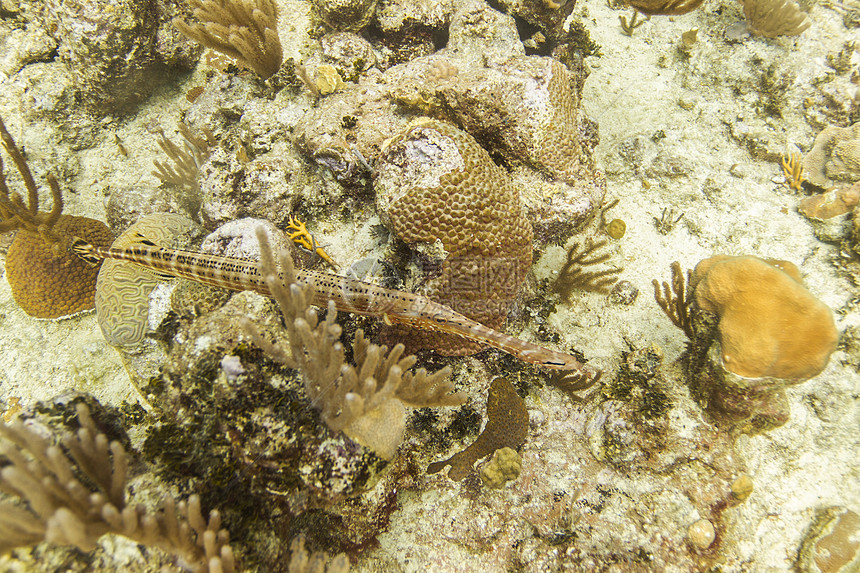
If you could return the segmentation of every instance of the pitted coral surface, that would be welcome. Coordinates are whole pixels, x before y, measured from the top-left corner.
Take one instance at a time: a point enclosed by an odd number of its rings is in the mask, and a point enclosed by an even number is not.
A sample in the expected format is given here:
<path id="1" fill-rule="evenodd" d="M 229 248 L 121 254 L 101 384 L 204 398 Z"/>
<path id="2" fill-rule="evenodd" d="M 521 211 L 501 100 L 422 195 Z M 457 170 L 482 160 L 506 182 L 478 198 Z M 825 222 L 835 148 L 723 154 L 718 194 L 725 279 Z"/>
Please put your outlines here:
<path id="1" fill-rule="evenodd" d="M 440 276 L 427 280 L 424 295 L 494 329 L 499 329 L 532 263 L 532 227 L 523 214 L 518 192 L 504 171 L 493 162 L 489 155 L 470 135 L 442 122 L 429 121 L 410 128 L 394 140 L 384 155 L 375 181 L 378 205 L 395 235 L 408 243 L 432 243 L 439 240 L 447 253 Z M 451 335 L 396 327 L 390 334 L 417 347 L 429 347 L 448 355 L 466 355 L 480 350 L 481 346 Z"/>

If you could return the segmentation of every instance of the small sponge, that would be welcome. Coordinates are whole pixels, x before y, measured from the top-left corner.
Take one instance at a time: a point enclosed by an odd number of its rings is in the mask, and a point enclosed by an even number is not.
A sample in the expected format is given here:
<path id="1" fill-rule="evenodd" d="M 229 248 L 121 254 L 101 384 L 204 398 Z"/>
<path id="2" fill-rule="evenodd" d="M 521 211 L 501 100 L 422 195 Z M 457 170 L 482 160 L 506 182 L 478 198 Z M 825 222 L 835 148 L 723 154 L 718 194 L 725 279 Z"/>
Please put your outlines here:
<path id="1" fill-rule="evenodd" d="M 836 346 L 838 336 L 831 310 L 808 291 L 802 283 L 798 268 L 790 262 L 747 256 L 734 257 L 719 255 L 701 261 L 695 268 L 690 284 L 698 307 L 719 317 L 718 330 L 724 368 L 733 374 L 749 378 L 769 377 L 793 380 L 804 380 L 817 375 L 823 370 Z"/>

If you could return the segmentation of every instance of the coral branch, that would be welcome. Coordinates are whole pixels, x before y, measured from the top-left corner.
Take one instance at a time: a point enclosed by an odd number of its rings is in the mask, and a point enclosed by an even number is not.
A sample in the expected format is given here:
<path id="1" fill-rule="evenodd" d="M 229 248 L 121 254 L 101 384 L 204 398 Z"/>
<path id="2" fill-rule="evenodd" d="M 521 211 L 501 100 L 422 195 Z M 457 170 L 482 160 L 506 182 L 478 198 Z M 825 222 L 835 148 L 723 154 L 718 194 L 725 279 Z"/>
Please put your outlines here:
<path id="1" fill-rule="evenodd" d="M 249 320 L 244 323 L 257 345 L 277 360 L 302 371 L 307 394 L 313 405 L 320 410 L 322 419 L 333 432 L 344 431 L 349 437 L 373 450 L 383 458 L 390 459 L 402 440 L 405 429 L 405 404 L 418 407 L 459 405 L 465 401 L 465 395 L 453 392 L 453 385 L 447 380 L 452 370 L 447 367 L 431 374 L 422 368 L 415 373 L 410 370 L 417 360 L 414 356 L 403 356 L 404 346 L 399 344 L 390 349 L 370 343 L 360 329 L 356 332 L 353 346 L 356 365 L 346 364 L 343 345 L 339 341 L 342 329 L 335 321 L 337 313 L 333 302 L 329 301 L 326 319 L 320 322 L 317 312 L 311 305 L 313 298 L 313 287 L 297 282 L 294 264 L 288 252 L 281 252 L 279 258 L 281 278 L 264 231 L 258 230 L 258 237 L 261 247 L 260 269 L 273 297 L 281 308 L 290 344 L 289 351 L 268 343 Z"/>
<path id="2" fill-rule="evenodd" d="M 46 540 L 52 543 L 74 545 L 84 552 L 94 549 L 98 538 L 107 533 L 115 533 L 147 545 L 155 546 L 182 557 L 192 571 L 198 573 L 217 571 L 230 573 L 236 568 L 227 530 L 222 529 L 218 511 L 211 511 L 208 521 L 202 516 L 199 496 L 191 496 L 187 502 L 176 502 L 173 497 L 165 496 L 160 512 L 150 515 L 143 506 L 127 506 L 125 495 L 128 466 L 126 451 L 119 442 L 108 443 L 108 438 L 97 430 L 88 408 L 78 403 L 77 408 L 80 430 L 61 439 L 62 449 L 21 422 L 0 423 L 0 452 L 10 463 L 0 471 L 0 490 L 18 500 L 0 502 L 0 553 Z"/>
<path id="3" fill-rule="evenodd" d="M 667 282 L 662 282 L 662 293 L 660 284 L 656 279 L 652 280 L 655 293 L 655 298 L 658 304 L 674 325 L 681 329 L 690 340 L 694 338 L 690 313 L 690 305 L 692 301 L 692 293 L 689 287 L 692 272 L 688 269 L 685 277 L 679 262 L 675 261 L 671 264 L 672 278 L 671 288 Z"/>
<path id="4" fill-rule="evenodd" d="M 608 293 L 611 287 L 618 279 L 618 274 L 624 269 L 616 267 L 594 271 L 585 270 L 584 268 L 609 261 L 611 254 L 598 252 L 608 243 L 607 239 L 593 242 L 590 238 L 584 244 L 574 243 L 568 251 L 566 261 L 553 285 L 553 290 L 561 294 L 565 300 L 569 300 L 574 290 L 579 289 L 595 292 Z"/>
<path id="5" fill-rule="evenodd" d="M 237 60 L 239 64 L 254 70 L 258 75 L 265 79 L 270 77 L 278 71 L 282 63 L 282 49 L 277 32 L 277 3 L 273 0 L 189 0 L 195 17 L 200 20 L 200 24 L 190 24 L 179 19 L 174 19 L 174 25 L 185 35 L 207 47 L 223 53 Z"/>

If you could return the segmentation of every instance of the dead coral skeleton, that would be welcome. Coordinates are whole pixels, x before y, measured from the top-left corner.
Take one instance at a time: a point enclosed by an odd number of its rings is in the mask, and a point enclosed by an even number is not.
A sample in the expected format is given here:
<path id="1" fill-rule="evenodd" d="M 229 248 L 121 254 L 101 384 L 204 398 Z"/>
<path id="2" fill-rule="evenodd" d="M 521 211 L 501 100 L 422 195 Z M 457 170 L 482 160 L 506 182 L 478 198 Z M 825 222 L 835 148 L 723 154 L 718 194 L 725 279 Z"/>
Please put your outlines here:
<path id="1" fill-rule="evenodd" d="M 742 0 L 747 28 L 752 34 L 773 38 L 782 35 L 792 36 L 799 35 L 810 27 L 811 23 L 806 15 L 793 0 Z"/>
<path id="2" fill-rule="evenodd" d="M 235 563 L 227 531 L 221 528 L 220 514 L 213 510 L 207 520 L 202 516 L 199 496 L 191 496 L 187 502 L 176 502 L 172 496 L 165 497 L 159 512 L 151 514 L 141 505 L 128 505 L 125 496 L 128 468 L 127 453 L 119 442 L 108 443 L 108 438 L 97 430 L 88 408 L 83 404 L 77 404 L 77 415 L 81 427 L 75 434 L 64 437 L 58 446 L 22 422 L 0 423 L 0 453 L 10 462 L 0 472 L 0 489 L 17 499 L 0 503 L 0 553 L 44 541 L 75 546 L 84 551 L 95 549 L 98 538 L 107 533 L 115 533 L 146 545 L 155 546 L 181 557 L 195 573 L 235 571 Z"/>
<path id="3" fill-rule="evenodd" d="M 189 23 L 177 18 L 173 20 L 174 25 L 185 35 L 205 46 L 234 58 L 239 64 L 255 71 L 261 78 L 268 79 L 280 69 L 283 57 L 281 44 L 277 32 L 278 11 L 276 0 L 188 0 L 194 15 L 201 23 Z"/>
<path id="4" fill-rule="evenodd" d="M 261 272 L 282 313 L 289 340 L 289 349 L 273 345 L 264 339 L 251 321 L 245 321 L 245 326 L 257 345 L 275 360 L 302 372 L 306 392 L 313 405 L 320 410 L 322 419 L 333 432 L 342 432 L 387 460 L 392 458 L 405 433 L 405 406 L 426 407 L 461 405 L 465 400 L 463 393 L 453 393 L 453 385 L 447 380 L 452 371 L 448 366 L 431 374 L 422 368 L 414 372 L 410 370 L 418 360 L 414 355 L 403 356 L 404 347 L 401 343 L 391 348 L 371 344 L 360 329 L 356 332 L 353 347 L 355 365 L 345 363 L 344 347 L 339 340 L 342 330 L 335 321 L 337 312 L 333 301 L 329 301 L 325 320 L 320 321 L 316 309 L 312 308 L 313 287 L 298 282 L 292 259 L 286 251 L 279 254 L 281 279 L 265 232 L 259 229 L 258 236 L 261 247 Z"/>

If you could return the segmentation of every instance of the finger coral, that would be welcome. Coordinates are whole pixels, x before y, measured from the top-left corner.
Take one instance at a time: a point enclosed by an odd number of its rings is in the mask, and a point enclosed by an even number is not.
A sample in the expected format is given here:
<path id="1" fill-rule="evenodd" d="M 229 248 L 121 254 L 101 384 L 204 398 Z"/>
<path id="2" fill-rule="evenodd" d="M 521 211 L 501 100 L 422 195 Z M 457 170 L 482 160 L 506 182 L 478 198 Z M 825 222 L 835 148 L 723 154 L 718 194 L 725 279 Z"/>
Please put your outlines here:
<path id="1" fill-rule="evenodd" d="M 341 328 L 335 321 L 337 313 L 333 302 L 329 302 L 326 318 L 320 322 L 316 310 L 311 307 L 314 287 L 298 282 L 291 256 L 284 250 L 278 262 L 283 279 L 279 274 L 266 234 L 260 229 L 258 235 L 261 248 L 260 272 L 281 309 L 290 343 L 289 349 L 269 344 L 249 321 L 245 326 L 258 345 L 277 361 L 302 371 L 308 399 L 321 411 L 321 418 L 332 431 L 342 431 L 355 441 L 371 449 L 384 459 L 391 459 L 403 438 L 405 430 L 405 405 L 419 407 L 460 405 L 465 399 L 464 394 L 453 392 L 453 385 L 447 380 L 452 370 L 446 367 L 431 374 L 422 368 L 414 372 L 410 369 L 417 361 L 416 356 L 404 355 L 404 347 L 401 343 L 390 349 L 370 343 L 359 328 L 355 335 L 353 349 L 355 365 L 346 363 L 343 345 L 339 342 Z"/>
<path id="2" fill-rule="evenodd" d="M 228 573 L 236 570 L 227 530 L 221 528 L 220 514 L 214 510 L 207 521 L 201 513 L 199 497 L 193 496 L 186 502 L 176 502 L 172 496 L 165 497 L 160 512 L 152 514 L 143 505 L 129 505 L 126 499 L 128 464 L 126 449 L 117 441 L 109 443 L 107 437 L 98 431 L 87 407 L 78 403 L 77 412 L 80 430 L 60 440 L 64 450 L 21 422 L 0 423 L 0 450 L 11 463 L 0 470 L 0 489 L 19 499 L 0 503 L 0 553 L 46 540 L 52 543 L 73 545 L 83 551 L 95 549 L 98 538 L 107 533 L 119 534 L 143 544 L 154 546 L 179 555 L 193 572 L 221 571 Z"/>
<path id="3" fill-rule="evenodd" d="M 518 192 L 505 172 L 493 162 L 488 153 L 468 134 L 443 122 L 427 121 L 408 129 L 393 140 L 380 161 L 375 179 L 378 207 L 383 219 L 399 238 L 411 244 L 440 242 L 447 254 L 440 276 L 427 280 L 425 291 L 428 297 L 494 329 L 499 329 L 530 267 L 532 259 L 532 227 L 523 214 Z M 471 354 L 481 349 L 480 345 L 446 333 L 408 330 L 396 326 L 396 337 L 420 347 L 430 347 L 444 354 L 455 355 Z"/>
<path id="4" fill-rule="evenodd" d="M 0 119 L 0 140 L 19 172 L 27 191 L 27 202 L 17 193 L 9 191 L 0 158 L 0 232 L 18 230 L 6 256 L 6 276 L 15 300 L 27 314 L 39 318 L 58 318 L 93 309 L 98 266 L 89 265 L 68 250 L 73 237 L 81 237 L 95 245 L 108 246 L 113 238 L 105 224 L 91 218 L 61 215 L 63 204 L 58 182 L 52 175 L 46 176 L 54 199 L 51 212 L 40 212 L 38 192 L 34 179 L 25 159 Z"/>
<path id="5" fill-rule="evenodd" d="M 769 377 L 796 380 L 812 378 L 823 370 L 835 348 L 838 335 L 831 310 L 808 291 L 802 283 L 796 266 L 786 261 L 766 260 L 751 256 L 716 256 L 701 261 L 695 268 L 690 283 L 698 307 L 719 317 L 718 333 L 723 366 L 730 372 L 742 377 L 755 378 Z"/>

